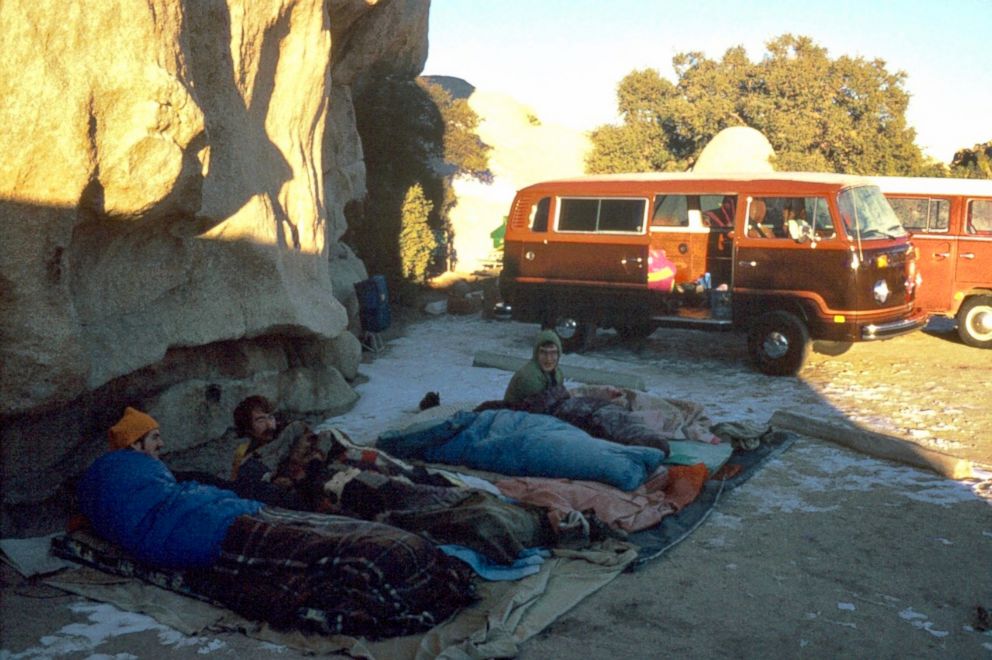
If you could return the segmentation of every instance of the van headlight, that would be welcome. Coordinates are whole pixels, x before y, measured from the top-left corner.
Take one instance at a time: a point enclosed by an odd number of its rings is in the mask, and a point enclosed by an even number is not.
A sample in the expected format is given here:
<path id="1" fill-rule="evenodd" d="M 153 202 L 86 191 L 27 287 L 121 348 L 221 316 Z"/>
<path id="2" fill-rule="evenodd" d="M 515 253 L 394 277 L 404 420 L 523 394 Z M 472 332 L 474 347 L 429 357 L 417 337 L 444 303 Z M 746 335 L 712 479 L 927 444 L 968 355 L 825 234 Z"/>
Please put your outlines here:
<path id="1" fill-rule="evenodd" d="M 885 280 L 884 279 L 876 282 L 873 288 L 873 294 L 875 299 L 878 303 L 883 304 L 888 300 L 891 292 Z"/>

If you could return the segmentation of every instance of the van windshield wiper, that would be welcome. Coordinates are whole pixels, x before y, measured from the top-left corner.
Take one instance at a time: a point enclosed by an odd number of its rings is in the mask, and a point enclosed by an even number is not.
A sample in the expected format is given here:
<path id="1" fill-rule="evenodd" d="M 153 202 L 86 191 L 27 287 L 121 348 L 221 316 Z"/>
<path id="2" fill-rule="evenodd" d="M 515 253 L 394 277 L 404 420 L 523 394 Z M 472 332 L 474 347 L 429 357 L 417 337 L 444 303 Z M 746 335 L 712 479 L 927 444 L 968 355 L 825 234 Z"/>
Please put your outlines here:
<path id="1" fill-rule="evenodd" d="M 868 238 L 882 236 L 891 239 L 898 238 L 900 234 L 893 233 L 892 230 L 901 228 L 899 226 L 895 226 L 882 230 L 875 228 L 870 228 L 862 230 L 861 235 L 862 238 Z"/>

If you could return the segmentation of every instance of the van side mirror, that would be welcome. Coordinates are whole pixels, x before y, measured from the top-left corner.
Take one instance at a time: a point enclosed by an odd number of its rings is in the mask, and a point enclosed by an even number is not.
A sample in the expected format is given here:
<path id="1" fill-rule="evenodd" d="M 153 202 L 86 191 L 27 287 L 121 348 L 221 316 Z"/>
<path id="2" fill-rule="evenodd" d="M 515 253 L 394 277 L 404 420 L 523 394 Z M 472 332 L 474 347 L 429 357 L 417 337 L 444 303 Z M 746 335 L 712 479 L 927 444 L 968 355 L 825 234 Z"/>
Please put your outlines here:
<path id="1" fill-rule="evenodd" d="M 814 240 L 814 235 L 812 227 L 807 221 L 803 220 L 791 219 L 787 221 L 787 232 L 791 239 L 798 243 L 803 243 Z"/>

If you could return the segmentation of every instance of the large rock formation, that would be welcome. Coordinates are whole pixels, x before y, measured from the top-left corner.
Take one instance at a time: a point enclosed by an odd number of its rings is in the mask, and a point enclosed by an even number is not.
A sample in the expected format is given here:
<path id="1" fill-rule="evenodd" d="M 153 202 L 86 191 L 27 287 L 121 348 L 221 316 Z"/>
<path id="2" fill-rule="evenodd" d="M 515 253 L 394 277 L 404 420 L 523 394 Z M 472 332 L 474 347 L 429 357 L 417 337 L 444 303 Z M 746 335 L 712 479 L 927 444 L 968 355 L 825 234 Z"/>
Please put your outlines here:
<path id="1" fill-rule="evenodd" d="M 772 163 L 775 153 L 768 139 L 758 130 L 745 126 L 736 126 L 723 129 L 712 138 L 702 150 L 691 171 L 699 173 L 714 172 L 744 172 L 757 173 L 775 171 Z"/>
<path id="2" fill-rule="evenodd" d="M 531 108 L 507 95 L 478 89 L 461 79 L 445 76 L 433 76 L 428 79 L 442 86 L 457 98 L 465 98 L 480 120 L 477 132 L 481 140 L 492 148 L 489 157 L 489 168 L 493 176 L 492 182 L 482 182 L 466 177 L 457 177 L 453 184 L 458 203 L 450 212 L 458 270 L 470 272 L 485 267 L 497 255 L 490 234 L 501 226 L 518 189 L 540 181 L 584 174 L 585 157 L 591 149 L 591 141 L 585 133 L 562 125 L 542 122 Z"/>
<path id="3" fill-rule="evenodd" d="M 349 86 L 377 65 L 416 75 L 426 59 L 428 0 L 152 0 L 137 4 L 3 0 L 0 11 L 5 56 L 0 64 L 0 371 L 0 449 L 2 456 L 3 506 L 0 534 L 23 533 L 46 526 L 43 503 L 62 502 L 62 487 L 105 447 L 105 430 L 127 403 L 141 406 L 159 419 L 171 449 L 189 449 L 222 434 L 236 402 L 251 391 L 269 395 L 288 413 L 323 416 L 351 405 L 356 395 L 348 382 L 356 377 L 361 345 L 347 330 L 357 309 L 352 284 L 366 275 L 363 265 L 342 242 L 345 203 L 365 195 L 364 169 Z"/>

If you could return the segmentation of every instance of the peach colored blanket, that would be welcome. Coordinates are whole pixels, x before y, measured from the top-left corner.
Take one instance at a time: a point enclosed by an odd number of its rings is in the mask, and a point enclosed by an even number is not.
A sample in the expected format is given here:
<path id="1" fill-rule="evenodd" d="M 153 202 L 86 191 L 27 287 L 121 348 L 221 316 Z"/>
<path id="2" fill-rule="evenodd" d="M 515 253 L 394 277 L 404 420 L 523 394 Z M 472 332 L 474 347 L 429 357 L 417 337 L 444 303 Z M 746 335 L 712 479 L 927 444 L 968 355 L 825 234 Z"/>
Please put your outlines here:
<path id="1" fill-rule="evenodd" d="M 708 469 L 702 463 L 688 466 L 663 466 L 639 488 L 628 492 L 597 482 L 531 477 L 501 479 L 495 484 L 505 496 L 549 509 L 549 518 L 556 529 L 569 513 L 591 511 L 603 522 L 615 528 L 630 532 L 649 528 L 659 523 L 664 516 L 675 513 L 696 499 L 708 476 Z"/>

